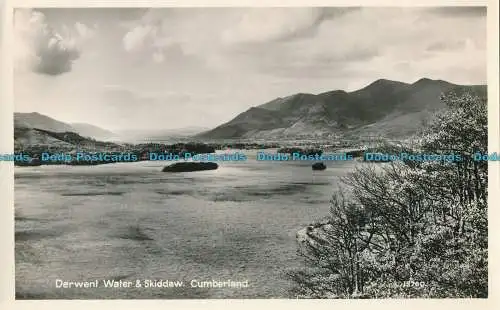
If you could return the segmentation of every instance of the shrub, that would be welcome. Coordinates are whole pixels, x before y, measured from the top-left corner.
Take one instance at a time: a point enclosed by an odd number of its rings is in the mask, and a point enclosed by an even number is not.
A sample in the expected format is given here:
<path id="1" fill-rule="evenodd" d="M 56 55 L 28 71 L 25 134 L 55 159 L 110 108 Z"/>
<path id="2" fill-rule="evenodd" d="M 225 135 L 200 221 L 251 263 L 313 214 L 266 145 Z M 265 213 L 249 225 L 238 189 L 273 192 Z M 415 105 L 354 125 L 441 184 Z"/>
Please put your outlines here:
<path id="1" fill-rule="evenodd" d="M 296 285 L 294 291 L 298 296 L 320 298 L 340 298 L 425 297 L 438 298 L 487 297 L 487 162 L 474 161 L 470 156 L 476 152 L 487 153 L 487 119 L 485 94 L 471 93 L 457 90 L 442 97 L 449 109 L 437 116 L 421 134 L 415 145 L 422 151 L 435 154 L 446 154 L 453 153 L 461 155 L 462 161 L 412 163 L 404 162 L 393 162 L 383 165 L 369 165 L 358 168 L 342 181 L 349 187 L 337 191 L 333 196 L 329 218 L 305 228 L 298 234 L 299 254 L 305 261 L 305 267 L 290 274 Z M 423 283 L 417 286 L 410 283 Z"/>

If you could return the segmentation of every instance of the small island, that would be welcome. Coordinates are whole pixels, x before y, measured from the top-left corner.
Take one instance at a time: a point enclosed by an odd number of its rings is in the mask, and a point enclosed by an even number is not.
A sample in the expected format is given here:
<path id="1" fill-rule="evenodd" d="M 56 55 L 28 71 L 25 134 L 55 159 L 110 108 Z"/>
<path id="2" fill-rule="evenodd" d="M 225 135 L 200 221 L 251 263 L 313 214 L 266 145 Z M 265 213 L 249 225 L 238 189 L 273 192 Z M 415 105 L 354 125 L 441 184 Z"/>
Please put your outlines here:
<path id="1" fill-rule="evenodd" d="M 319 162 L 312 165 L 312 170 L 325 170 L 327 168 L 325 164 L 321 162 Z"/>
<path id="2" fill-rule="evenodd" d="M 192 172 L 197 171 L 214 170 L 218 169 L 218 165 L 217 163 L 209 162 L 178 162 L 171 165 L 167 166 L 162 169 L 162 172 L 169 172 L 173 173 L 180 172 Z"/>

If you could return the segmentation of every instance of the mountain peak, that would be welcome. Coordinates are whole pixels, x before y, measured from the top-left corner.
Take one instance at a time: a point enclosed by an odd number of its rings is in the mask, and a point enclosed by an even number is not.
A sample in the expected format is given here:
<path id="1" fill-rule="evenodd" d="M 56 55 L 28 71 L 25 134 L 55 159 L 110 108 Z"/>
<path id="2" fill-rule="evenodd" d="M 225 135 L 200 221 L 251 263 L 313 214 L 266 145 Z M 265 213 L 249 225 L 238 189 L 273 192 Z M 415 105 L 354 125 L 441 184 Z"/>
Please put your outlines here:
<path id="1" fill-rule="evenodd" d="M 363 88 L 355 91 L 352 93 L 377 92 L 385 92 L 389 90 L 392 91 L 398 88 L 402 88 L 408 86 L 409 84 L 402 82 L 385 79 L 382 78 L 375 81 Z"/>
<path id="2" fill-rule="evenodd" d="M 425 78 L 425 77 L 420 79 L 414 83 L 412 84 L 416 84 L 431 83 L 436 81 L 429 78 Z"/>
<path id="3" fill-rule="evenodd" d="M 397 81 L 395 81 L 383 78 L 379 78 L 381 79 L 378 79 L 371 83 L 372 84 L 390 83 L 393 83 Z"/>
<path id="4" fill-rule="evenodd" d="M 368 86 L 381 85 L 392 85 L 403 84 L 407 84 L 402 82 L 386 79 L 382 78 L 375 81 L 368 85 Z"/>
<path id="5" fill-rule="evenodd" d="M 298 93 L 282 98 L 284 100 L 290 100 L 303 98 L 308 97 L 315 96 L 314 94 L 308 93 Z"/>
<path id="6" fill-rule="evenodd" d="M 420 79 L 411 85 L 420 86 L 436 85 L 443 86 L 453 86 L 454 84 L 448 82 L 443 80 L 438 79 L 434 80 L 429 78 L 422 78 Z"/>
<path id="7" fill-rule="evenodd" d="M 371 88 L 388 87 L 401 86 L 410 85 L 408 84 L 403 82 L 397 81 L 382 78 L 373 82 L 364 88 Z"/>

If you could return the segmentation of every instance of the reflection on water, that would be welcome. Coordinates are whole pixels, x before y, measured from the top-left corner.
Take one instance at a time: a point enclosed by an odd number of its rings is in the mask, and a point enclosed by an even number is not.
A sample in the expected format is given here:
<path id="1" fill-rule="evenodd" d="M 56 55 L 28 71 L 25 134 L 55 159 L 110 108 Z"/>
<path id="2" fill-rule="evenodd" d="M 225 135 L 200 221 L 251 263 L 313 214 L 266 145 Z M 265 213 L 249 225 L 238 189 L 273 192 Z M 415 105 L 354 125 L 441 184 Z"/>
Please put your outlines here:
<path id="1" fill-rule="evenodd" d="M 290 283 L 284 274 L 301 262 L 296 256 L 295 235 L 298 229 L 328 214 L 328 203 L 339 177 L 350 171 L 355 162 L 329 162 L 326 171 L 311 171 L 311 163 L 283 162 L 256 162 L 251 160 L 246 162 L 222 162 L 218 170 L 170 174 L 160 172 L 165 162 L 122 163 L 88 167 L 78 166 L 48 166 L 15 168 L 16 296 L 20 298 L 286 298 Z M 151 279 L 156 280 L 185 281 L 185 287 L 175 288 L 55 288 L 56 279 L 67 281 L 85 281 L 119 279 L 130 281 Z M 249 281 L 249 288 L 191 288 L 188 283 L 192 280 Z"/>

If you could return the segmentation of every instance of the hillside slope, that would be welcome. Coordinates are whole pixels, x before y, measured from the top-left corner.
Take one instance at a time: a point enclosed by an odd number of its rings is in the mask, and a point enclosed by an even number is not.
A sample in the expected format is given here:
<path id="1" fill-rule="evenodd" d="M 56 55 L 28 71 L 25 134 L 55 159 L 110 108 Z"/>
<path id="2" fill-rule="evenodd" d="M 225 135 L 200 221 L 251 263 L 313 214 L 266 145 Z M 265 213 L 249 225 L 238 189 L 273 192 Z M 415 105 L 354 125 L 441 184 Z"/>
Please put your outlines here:
<path id="1" fill-rule="evenodd" d="M 81 135 L 86 137 L 101 138 L 108 138 L 116 136 L 116 134 L 108 130 L 90 124 L 84 123 L 72 123 L 70 124 L 74 131 Z"/>
<path id="2" fill-rule="evenodd" d="M 315 95 L 311 94 L 300 93 L 283 98 L 278 98 L 257 107 L 253 107 L 237 116 L 232 120 L 213 129 L 199 134 L 197 138 L 208 139 L 311 137 L 333 134 L 354 133 L 358 135 L 406 136 L 413 133 L 438 110 L 445 107 L 440 98 L 441 94 L 457 87 L 474 90 L 478 87 L 485 90 L 487 86 L 460 86 L 440 80 L 432 80 L 424 78 L 412 84 L 382 79 L 376 81 L 362 89 L 351 92 L 336 90 Z"/>
<path id="3" fill-rule="evenodd" d="M 14 113 L 14 128 L 36 128 L 56 132 L 74 132 L 75 130 L 72 126 L 66 123 L 59 121 L 37 112 L 30 113 Z"/>
<path id="4" fill-rule="evenodd" d="M 121 148 L 121 145 L 109 142 L 103 142 L 81 136 L 79 134 L 72 132 L 56 132 L 35 128 L 18 127 L 14 129 L 14 149 L 16 152 L 29 150 L 28 151 L 38 150 L 54 152 L 60 152 L 77 150 L 96 150 L 103 151 L 116 150 Z"/>
<path id="5" fill-rule="evenodd" d="M 37 112 L 30 113 L 14 113 L 14 128 L 33 128 L 55 132 L 74 132 L 86 137 L 99 138 L 105 138 L 114 136 L 115 134 L 110 131 L 101 128 L 90 124 L 82 123 L 76 123 L 70 124 L 62 122 Z"/>

